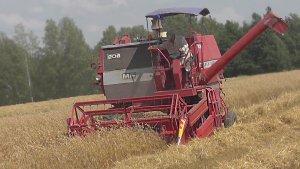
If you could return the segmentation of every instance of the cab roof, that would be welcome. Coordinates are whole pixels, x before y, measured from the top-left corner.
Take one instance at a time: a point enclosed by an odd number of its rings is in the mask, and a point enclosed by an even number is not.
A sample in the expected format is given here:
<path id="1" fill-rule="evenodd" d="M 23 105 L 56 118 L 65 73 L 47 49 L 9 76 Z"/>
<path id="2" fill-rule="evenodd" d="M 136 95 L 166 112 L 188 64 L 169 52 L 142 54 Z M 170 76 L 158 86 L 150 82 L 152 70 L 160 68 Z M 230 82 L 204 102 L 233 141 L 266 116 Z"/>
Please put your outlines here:
<path id="1" fill-rule="evenodd" d="M 205 16 L 210 13 L 208 9 L 206 8 L 165 8 L 163 9 L 158 9 L 154 11 L 149 13 L 145 16 L 146 18 L 161 19 L 165 17 L 166 17 L 179 14 L 187 14 L 195 16 L 200 15 Z"/>

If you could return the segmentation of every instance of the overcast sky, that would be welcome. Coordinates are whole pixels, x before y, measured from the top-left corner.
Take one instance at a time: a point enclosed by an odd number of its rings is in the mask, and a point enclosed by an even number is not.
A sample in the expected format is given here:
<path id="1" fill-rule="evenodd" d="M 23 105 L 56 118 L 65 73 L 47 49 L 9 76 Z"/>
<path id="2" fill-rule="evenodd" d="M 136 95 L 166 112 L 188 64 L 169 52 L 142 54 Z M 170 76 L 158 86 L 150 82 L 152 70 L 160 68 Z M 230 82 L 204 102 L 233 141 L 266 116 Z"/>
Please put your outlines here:
<path id="1" fill-rule="evenodd" d="M 117 28 L 122 26 L 141 25 L 145 25 L 145 14 L 159 8 L 178 7 L 194 7 L 207 8 L 211 11 L 211 16 L 217 19 L 217 21 L 224 22 L 227 20 L 233 20 L 241 23 L 244 21 L 249 21 L 253 12 L 263 14 L 267 6 L 271 6 L 272 10 L 283 18 L 291 13 L 295 13 L 300 15 L 300 0 L 0 0 L 0 32 L 4 32 L 11 38 L 14 34 L 14 26 L 19 23 L 23 24 L 27 30 L 31 30 L 40 37 L 42 37 L 44 33 L 44 28 L 46 19 L 53 19 L 57 21 L 65 16 L 72 18 L 80 29 L 82 30 L 89 45 L 92 47 L 101 39 L 102 33 L 109 25 L 113 25 Z"/>

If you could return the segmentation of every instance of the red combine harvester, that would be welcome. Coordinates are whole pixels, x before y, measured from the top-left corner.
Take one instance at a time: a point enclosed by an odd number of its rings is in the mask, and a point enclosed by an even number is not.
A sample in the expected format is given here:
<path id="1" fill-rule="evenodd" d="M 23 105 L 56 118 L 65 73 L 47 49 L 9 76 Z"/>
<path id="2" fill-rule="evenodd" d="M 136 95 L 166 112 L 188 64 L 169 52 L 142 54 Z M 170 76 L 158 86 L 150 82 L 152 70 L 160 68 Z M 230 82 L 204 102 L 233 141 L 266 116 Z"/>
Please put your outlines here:
<path id="1" fill-rule="evenodd" d="M 113 45 L 103 46 L 100 53 L 100 61 L 97 65 L 97 84 L 102 88 L 107 100 L 96 101 L 78 102 L 73 105 L 71 116 L 67 121 L 69 136 L 79 135 L 83 136 L 101 128 L 109 128 L 115 126 L 131 126 L 140 125 L 149 127 L 156 131 L 161 136 L 170 141 L 177 140 L 178 144 L 184 144 L 194 137 L 200 138 L 209 136 L 216 130 L 222 127 L 230 127 L 234 122 L 236 118 L 236 114 L 229 111 L 224 101 L 220 85 L 223 75 L 223 68 L 235 57 L 262 33 L 268 28 L 272 29 L 276 32 L 283 34 L 287 30 L 287 25 L 283 20 L 272 13 L 268 14 L 237 42 L 222 56 L 221 55 L 215 39 L 213 35 L 203 35 L 198 33 L 192 32 L 185 38 L 188 45 L 188 51 L 181 59 L 171 59 L 167 51 L 156 48 L 159 44 L 165 41 L 161 36 L 162 32 L 161 20 L 166 17 L 181 14 L 190 15 L 190 17 L 200 15 L 205 16 L 210 13 L 207 8 L 202 9 L 198 8 L 168 8 L 154 11 L 146 15 L 147 21 L 152 20 L 152 29 L 156 31 L 156 38 L 152 38 L 150 32 L 147 40 L 141 40 L 137 42 L 131 42 L 130 37 L 125 36 L 120 40 L 116 39 Z"/>

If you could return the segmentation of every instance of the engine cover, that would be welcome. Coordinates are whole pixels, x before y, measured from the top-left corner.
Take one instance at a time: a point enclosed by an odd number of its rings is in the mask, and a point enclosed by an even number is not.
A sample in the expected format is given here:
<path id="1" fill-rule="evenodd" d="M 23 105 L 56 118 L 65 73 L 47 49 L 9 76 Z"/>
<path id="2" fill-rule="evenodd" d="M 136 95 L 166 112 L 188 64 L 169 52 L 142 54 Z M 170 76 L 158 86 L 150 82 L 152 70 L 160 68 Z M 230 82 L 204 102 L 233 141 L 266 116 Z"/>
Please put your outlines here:
<path id="1" fill-rule="evenodd" d="M 102 47 L 103 53 L 104 54 L 103 59 L 104 72 L 103 73 L 103 84 L 105 92 L 107 99 L 128 98 L 140 96 L 150 96 L 154 94 L 155 88 L 155 84 L 153 78 L 153 73 L 151 53 L 147 49 L 149 45 L 149 41 L 145 42 L 141 42 L 125 44 L 111 45 L 106 46 Z M 150 44 L 152 45 L 156 43 L 156 41 L 151 41 Z"/>

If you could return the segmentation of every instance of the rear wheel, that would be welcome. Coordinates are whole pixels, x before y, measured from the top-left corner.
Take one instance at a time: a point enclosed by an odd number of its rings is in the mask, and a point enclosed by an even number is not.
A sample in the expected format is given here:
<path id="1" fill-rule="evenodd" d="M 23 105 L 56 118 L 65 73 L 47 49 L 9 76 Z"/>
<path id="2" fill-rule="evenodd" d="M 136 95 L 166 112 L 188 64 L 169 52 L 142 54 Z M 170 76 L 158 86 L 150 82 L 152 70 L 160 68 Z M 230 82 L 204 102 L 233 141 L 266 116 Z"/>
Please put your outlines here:
<path id="1" fill-rule="evenodd" d="M 225 115 L 224 124 L 225 128 L 231 127 L 237 120 L 237 114 L 234 112 L 228 112 L 227 119 Z"/>

